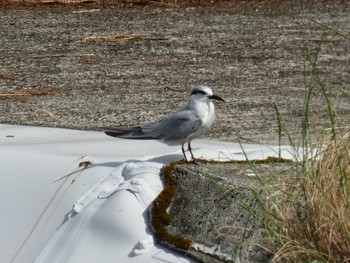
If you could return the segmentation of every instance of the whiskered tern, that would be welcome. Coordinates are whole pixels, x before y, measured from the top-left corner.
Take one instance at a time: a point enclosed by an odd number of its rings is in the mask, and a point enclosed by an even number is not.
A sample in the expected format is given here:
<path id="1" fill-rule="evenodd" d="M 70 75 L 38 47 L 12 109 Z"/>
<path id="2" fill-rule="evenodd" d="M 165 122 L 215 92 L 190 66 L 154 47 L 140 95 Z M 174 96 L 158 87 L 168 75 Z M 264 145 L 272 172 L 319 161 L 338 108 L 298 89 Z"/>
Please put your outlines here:
<path id="1" fill-rule="evenodd" d="M 153 139 L 158 140 L 168 145 L 181 145 L 182 152 L 186 161 L 188 161 L 186 156 L 184 146 L 187 142 L 187 150 L 190 152 L 192 160 L 195 161 L 191 146 L 191 141 L 207 131 L 212 125 L 215 119 L 215 108 L 212 100 L 224 101 L 221 97 L 214 95 L 211 88 L 199 85 L 195 87 L 192 91 L 187 105 L 181 109 L 169 115 L 160 121 L 147 123 L 139 126 L 127 128 L 108 128 L 103 131 L 110 136 L 126 139 Z"/>

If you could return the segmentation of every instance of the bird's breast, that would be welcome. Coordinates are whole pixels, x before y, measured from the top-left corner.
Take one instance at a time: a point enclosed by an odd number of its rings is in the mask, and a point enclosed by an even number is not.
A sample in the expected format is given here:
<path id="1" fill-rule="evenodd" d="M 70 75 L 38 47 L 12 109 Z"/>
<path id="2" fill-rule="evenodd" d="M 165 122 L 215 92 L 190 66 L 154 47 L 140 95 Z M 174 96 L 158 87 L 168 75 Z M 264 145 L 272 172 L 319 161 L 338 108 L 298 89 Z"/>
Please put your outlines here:
<path id="1" fill-rule="evenodd" d="M 201 127 L 194 133 L 192 137 L 194 138 L 207 131 L 212 125 L 215 119 L 215 111 L 214 104 L 211 102 L 207 103 L 203 103 L 196 106 L 198 107 L 194 110 L 196 111 L 198 116 L 202 123 Z"/>
<path id="2" fill-rule="evenodd" d="M 205 114 L 203 114 L 202 118 L 203 124 L 208 130 L 210 127 L 213 123 L 215 119 L 215 110 L 214 105 L 211 101 L 207 106 L 207 110 Z"/>

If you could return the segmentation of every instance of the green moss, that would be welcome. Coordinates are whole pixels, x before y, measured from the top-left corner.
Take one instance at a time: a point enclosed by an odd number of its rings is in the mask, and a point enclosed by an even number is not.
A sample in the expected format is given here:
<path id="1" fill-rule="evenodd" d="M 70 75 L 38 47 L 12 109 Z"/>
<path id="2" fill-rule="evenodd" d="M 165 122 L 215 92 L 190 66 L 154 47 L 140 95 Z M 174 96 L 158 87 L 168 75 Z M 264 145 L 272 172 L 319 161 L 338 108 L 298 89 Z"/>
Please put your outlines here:
<path id="1" fill-rule="evenodd" d="M 195 161 L 198 163 L 219 164 L 228 163 L 248 163 L 261 164 L 280 163 L 290 163 L 294 161 L 290 159 L 286 159 L 277 157 L 270 156 L 265 159 L 251 160 L 235 160 L 223 161 L 205 160 L 199 159 Z"/>
<path id="2" fill-rule="evenodd" d="M 167 212 L 167 210 L 170 206 L 172 202 L 176 192 L 177 183 L 177 179 L 173 172 L 175 166 L 181 164 L 181 165 L 189 163 L 182 161 L 177 161 L 179 162 L 174 162 L 162 168 L 161 173 L 165 185 L 163 190 L 156 198 L 152 203 L 150 214 L 151 214 L 151 224 L 156 238 L 161 241 L 167 243 L 180 249 L 186 250 L 191 249 L 192 241 L 179 236 L 168 233 L 166 227 L 172 223 L 172 218 Z M 267 159 L 261 160 L 253 160 L 249 161 L 245 160 L 237 161 L 238 160 L 224 162 L 203 160 L 198 158 L 193 164 L 189 164 L 190 165 L 202 163 L 210 164 L 229 163 L 253 163 L 257 164 L 272 163 L 276 163 L 293 162 L 290 160 L 273 157 L 268 157 Z"/>
<path id="3" fill-rule="evenodd" d="M 167 212 L 167 210 L 170 206 L 173 199 L 175 195 L 177 183 L 177 179 L 172 172 L 176 164 L 183 164 L 183 162 L 174 162 L 162 168 L 161 173 L 163 177 L 164 182 L 165 186 L 163 190 L 156 198 L 152 203 L 151 214 L 151 224 L 155 235 L 157 239 L 168 243 L 178 248 L 186 250 L 190 249 L 192 241 L 179 236 L 168 233 L 165 227 L 166 226 L 171 224 L 172 220 L 171 216 Z"/>

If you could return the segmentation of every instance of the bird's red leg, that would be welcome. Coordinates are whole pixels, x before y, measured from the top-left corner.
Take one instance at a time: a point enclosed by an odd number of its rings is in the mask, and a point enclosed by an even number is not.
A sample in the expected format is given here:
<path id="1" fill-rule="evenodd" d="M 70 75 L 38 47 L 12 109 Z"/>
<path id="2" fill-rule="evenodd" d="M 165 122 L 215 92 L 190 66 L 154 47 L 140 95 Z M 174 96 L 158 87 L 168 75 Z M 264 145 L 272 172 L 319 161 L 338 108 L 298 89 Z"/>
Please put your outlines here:
<path id="1" fill-rule="evenodd" d="M 188 145 L 188 151 L 190 152 L 192 160 L 193 160 L 194 163 L 196 160 L 193 154 L 190 142 L 189 140 Z"/>
<path id="2" fill-rule="evenodd" d="M 185 161 L 188 162 L 185 152 L 184 146 L 184 142 L 182 145 L 182 150 L 184 157 Z"/>

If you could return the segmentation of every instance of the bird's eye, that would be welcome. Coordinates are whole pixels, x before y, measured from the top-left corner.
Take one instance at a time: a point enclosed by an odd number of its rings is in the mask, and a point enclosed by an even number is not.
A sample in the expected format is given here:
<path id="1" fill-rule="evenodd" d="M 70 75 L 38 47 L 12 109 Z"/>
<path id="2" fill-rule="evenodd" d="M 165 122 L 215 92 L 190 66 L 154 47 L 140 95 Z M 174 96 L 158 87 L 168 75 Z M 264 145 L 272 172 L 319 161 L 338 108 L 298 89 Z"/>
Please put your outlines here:
<path id="1" fill-rule="evenodd" d="M 191 95 L 198 94 L 206 95 L 206 93 L 202 90 L 193 90 L 191 94 Z"/>

